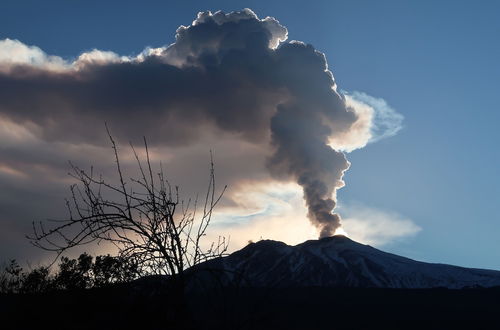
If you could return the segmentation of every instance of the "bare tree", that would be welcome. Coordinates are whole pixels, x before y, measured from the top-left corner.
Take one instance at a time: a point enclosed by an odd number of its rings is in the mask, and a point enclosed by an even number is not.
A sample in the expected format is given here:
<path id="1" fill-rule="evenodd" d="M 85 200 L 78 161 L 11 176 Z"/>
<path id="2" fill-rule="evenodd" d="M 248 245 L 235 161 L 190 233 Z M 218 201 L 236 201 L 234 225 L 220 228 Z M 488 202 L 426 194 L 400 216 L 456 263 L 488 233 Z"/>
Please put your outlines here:
<path id="1" fill-rule="evenodd" d="M 33 224 L 33 234 L 28 237 L 34 245 L 42 249 L 56 252 L 58 257 L 70 248 L 91 243 L 110 242 L 118 249 L 119 256 L 128 260 L 133 260 L 140 268 L 143 274 L 162 274 L 169 275 L 184 285 L 184 270 L 205 260 L 223 255 L 227 249 L 228 241 L 222 237 L 204 249 L 202 245 L 202 239 L 205 235 L 211 220 L 214 208 L 220 200 L 226 188 L 225 186 L 220 193 L 216 193 L 213 158 L 211 153 L 210 169 L 208 187 L 204 200 L 201 214 L 197 215 L 198 199 L 184 201 L 179 199 L 179 187 L 172 187 L 165 177 L 161 164 L 158 172 L 154 173 L 150 159 L 147 141 L 144 137 L 145 160 L 140 158 L 131 143 L 138 168 L 139 178 L 126 180 L 121 165 L 117 145 L 107 129 L 114 155 L 118 179 L 116 184 L 110 183 L 100 175 L 96 176 L 92 168 L 86 171 L 70 163 L 72 170 L 71 174 L 79 183 L 71 186 L 71 198 L 67 200 L 68 218 L 60 220 L 46 220 L 54 226 L 49 228 L 41 221 Z"/>

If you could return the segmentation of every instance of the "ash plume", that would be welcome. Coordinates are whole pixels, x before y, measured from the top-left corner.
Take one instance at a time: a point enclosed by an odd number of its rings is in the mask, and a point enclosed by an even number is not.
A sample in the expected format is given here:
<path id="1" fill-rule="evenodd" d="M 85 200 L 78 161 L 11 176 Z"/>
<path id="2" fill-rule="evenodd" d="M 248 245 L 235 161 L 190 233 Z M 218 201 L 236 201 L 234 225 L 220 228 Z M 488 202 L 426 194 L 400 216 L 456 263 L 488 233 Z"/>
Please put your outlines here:
<path id="1" fill-rule="evenodd" d="M 342 180 L 343 173 L 348 169 L 349 163 L 345 158 L 344 154 L 331 148 L 327 143 L 328 138 L 332 133 L 332 129 L 321 122 L 321 112 L 316 113 L 306 105 L 281 105 L 277 113 L 271 120 L 272 142 L 276 151 L 268 160 L 268 166 L 275 174 L 286 173 L 294 177 L 298 184 L 302 186 L 311 221 L 321 230 L 320 237 L 331 236 L 340 225 L 340 215 L 331 213 L 337 203 L 332 196 L 336 193 L 336 189 L 341 188 L 344 184 Z"/>
<path id="2" fill-rule="evenodd" d="M 45 141 L 103 145 L 107 142 L 102 122 L 108 122 L 117 138 L 123 141 L 136 140 L 145 134 L 152 144 L 168 146 L 174 148 L 200 141 L 207 132 L 220 136 L 228 136 L 260 146 L 267 155 L 267 168 L 274 177 L 281 180 L 295 180 L 303 189 L 311 221 L 319 228 L 321 237 L 332 235 L 340 224 L 340 216 L 333 213 L 336 203 L 336 191 L 345 184 L 341 178 L 350 165 L 342 152 L 345 145 L 363 147 L 370 136 L 370 113 L 356 111 L 337 90 L 335 81 L 323 54 L 309 45 L 295 41 L 287 41 L 287 29 L 274 18 L 259 19 L 250 9 L 226 14 L 201 12 L 192 24 L 178 28 L 175 42 L 169 46 L 147 49 L 133 58 L 96 50 L 84 53 L 71 62 L 55 56 L 48 56 L 38 48 L 10 39 L 0 41 L 0 54 L 10 52 L 18 56 L 0 56 L 0 119 L 29 127 L 33 134 Z"/>

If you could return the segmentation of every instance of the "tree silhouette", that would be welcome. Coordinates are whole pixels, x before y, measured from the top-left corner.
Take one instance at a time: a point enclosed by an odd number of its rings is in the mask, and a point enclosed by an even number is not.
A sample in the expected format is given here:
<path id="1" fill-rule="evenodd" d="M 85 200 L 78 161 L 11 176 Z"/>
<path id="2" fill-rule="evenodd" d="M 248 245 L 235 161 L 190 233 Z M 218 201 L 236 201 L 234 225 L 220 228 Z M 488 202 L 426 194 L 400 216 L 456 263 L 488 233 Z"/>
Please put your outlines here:
<path id="1" fill-rule="evenodd" d="M 71 163 L 72 175 L 79 183 L 71 186 L 71 198 L 67 200 L 68 218 L 56 220 L 46 220 L 54 226 L 47 228 L 47 222 L 33 223 L 33 234 L 28 237 L 34 245 L 45 250 L 57 252 L 57 258 L 68 249 L 90 243 L 111 242 L 118 250 L 118 256 L 124 261 L 137 266 L 141 274 L 160 274 L 169 275 L 179 288 L 184 286 L 185 269 L 211 258 L 223 255 L 229 243 L 222 236 L 206 248 L 202 248 L 202 240 L 210 223 L 214 208 L 220 200 L 226 187 L 216 194 L 214 166 L 211 156 L 208 187 L 200 215 L 196 215 L 198 199 L 184 201 L 180 199 L 178 187 L 172 187 L 165 177 L 161 164 L 158 173 L 153 172 L 147 142 L 144 137 L 145 160 L 141 160 L 132 144 L 130 144 L 138 167 L 139 178 L 126 180 L 121 167 L 117 145 L 106 127 L 114 155 L 119 183 L 113 184 L 104 179 L 102 175 L 96 176 L 92 168 L 86 171 Z M 81 267 L 84 274 L 86 265 L 82 259 L 74 264 L 63 258 L 61 273 L 67 268 Z M 110 261 L 101 259 L 97 261 L 99 267 L 114 267 L 105 263 Z M 76 286 L 84 286 L 83 282 L 74 281 Z M 99 281 L 109 281 L 104 277 L 99 277 Z"/>

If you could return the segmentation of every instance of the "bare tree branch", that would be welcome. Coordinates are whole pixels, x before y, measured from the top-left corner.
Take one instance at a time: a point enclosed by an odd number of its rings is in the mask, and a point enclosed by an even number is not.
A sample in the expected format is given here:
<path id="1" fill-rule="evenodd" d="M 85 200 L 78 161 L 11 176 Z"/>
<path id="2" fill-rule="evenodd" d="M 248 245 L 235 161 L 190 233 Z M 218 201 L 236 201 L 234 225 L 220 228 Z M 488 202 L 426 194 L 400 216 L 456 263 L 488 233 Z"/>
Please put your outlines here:
<path id="1" fill-rule="evenodd" d="M 137 179 L 132 178 L 127 182 L 121 167 L 118 148 L 106 124 L 106 128 L 114 155 L 118 177 L 118 184 L 109 183 L 100 176 L 96 177 L 93 168 L 88 172 L 71 163 L 71 175 L 79 183 L 70 187 L 71 197 L 65 200 L 69 218 L 49 221 L 56 226 L 47 229 L 44 222 L 33 222 L 33 234 L 28 237 L 34 245 L 42 249 L 56 252 L 57 258 L 67 250 L 74 247 L 92 243 L 111 242 L 118 250 L 120 257 L 136 261 L 143 274 L 164 274 L 182 278 L 185 269 L 206 260 L 224 255 L 228 246 L 229 241 L 221 237 L 207 249 L 202 247 L 202 240 L 211 221 L 214 208 L 220 201 L 227 187 L 224 187 L 220 193 L 216 193 L 214 164 L 212 151 L 210 154 L 210 170 L 208 187 L 203 206 L 203 212 L 198 218 L 196 211 L 198 200 L 184 202 L 180 200 L 178 186 L 174 190 L 166 178 L 161 163 L 159 173 L 154 174 L 147 142 L 144 137 L 145 159 L 145 166 L 132 144 L 130 144 L 141 176 Z M 115 196 L 110 199 L 103 196 Z"/>

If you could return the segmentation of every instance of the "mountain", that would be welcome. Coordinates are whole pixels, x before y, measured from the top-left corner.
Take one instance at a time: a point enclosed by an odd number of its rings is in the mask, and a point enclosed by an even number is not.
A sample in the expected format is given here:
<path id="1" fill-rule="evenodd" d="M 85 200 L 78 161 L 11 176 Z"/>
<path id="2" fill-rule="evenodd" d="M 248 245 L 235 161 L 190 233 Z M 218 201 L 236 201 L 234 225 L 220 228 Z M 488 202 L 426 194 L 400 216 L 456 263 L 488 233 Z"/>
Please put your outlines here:
<path id="1" fill-rule="evenodd" d="M 500 271 L 466 268 L 442 264 L 425 263 L 381 251 L 370 246 L 358 243 L 344 236 L 339 235 L 318 240 L 310 240 L 295 246 L 290 246 L 284 243 L 270 240 L 263 240 L 251 244 L 229 256 L 209 261 L 199 265 L 194 271 L 201 280 L 214 279 L 225 285 L 231 284 L 246 287 L 277 288 L 306 287 L 323 287 L 394 288 L 410 289 L 421 288 L 446 288 L 453 289 L 500 286 Z"/>

